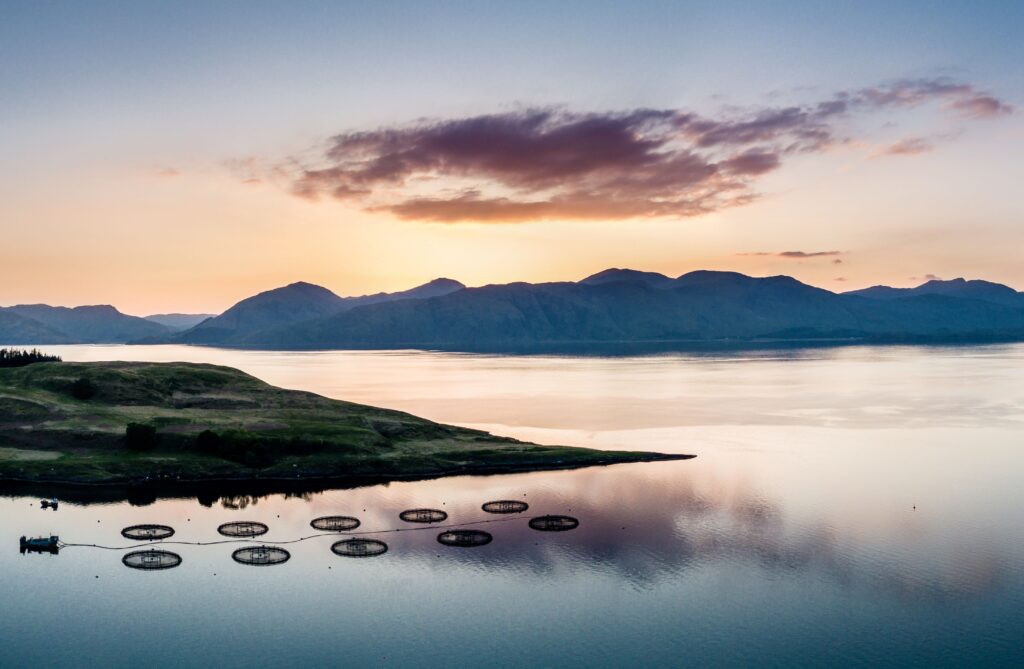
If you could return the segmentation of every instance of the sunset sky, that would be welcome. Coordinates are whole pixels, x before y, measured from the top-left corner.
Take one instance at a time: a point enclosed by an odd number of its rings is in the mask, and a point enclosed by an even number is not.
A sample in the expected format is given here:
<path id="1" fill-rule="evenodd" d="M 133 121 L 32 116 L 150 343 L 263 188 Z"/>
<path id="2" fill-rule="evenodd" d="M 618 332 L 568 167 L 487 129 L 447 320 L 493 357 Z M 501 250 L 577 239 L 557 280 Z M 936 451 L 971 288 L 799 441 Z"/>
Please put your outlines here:
<path id="1" fill-rule="evenodd" d="M 297 280 L 319 283 L 343 295 L 402 289 L 445 275 L 471 285 L 516 281 L 574 280 L 608 267 L 630 267 L 676 275 L 696 269 L 729 269 L 756 275 L 783 274 L 838 292 L 880 283 L 909 287 L 934 277 L 986 278 L 1024 289 L 1024 39 L 1024 3 L 881 2 L 835 3 L 536 2 L 494 3 L 118 3 L 2 2 L 0 26 L 0 305 L 33 302 L 67 305 L 111 303 L 128 313 L 221 311 L 242 297 Z"/>

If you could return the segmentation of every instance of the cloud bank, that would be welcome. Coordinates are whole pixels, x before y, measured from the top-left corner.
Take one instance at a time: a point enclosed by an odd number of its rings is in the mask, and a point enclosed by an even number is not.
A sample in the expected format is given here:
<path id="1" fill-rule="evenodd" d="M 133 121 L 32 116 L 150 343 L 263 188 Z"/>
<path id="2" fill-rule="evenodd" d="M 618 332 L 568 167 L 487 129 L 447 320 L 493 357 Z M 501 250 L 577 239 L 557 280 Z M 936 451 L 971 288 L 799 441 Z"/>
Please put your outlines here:
<path id="1" fill-rule="evenodd" d="M 325 197 L 354 202 L 367 210 L 388 212 L 402 219 L 442 223 L 516 223 L 550 219 L 579 220 L 690 217 L 748 203 L 757 197 L 756 183 L 794 154 L 820 152 L 848 139 L 843 133 L 843 122 L 855 115 L 931 104 L 958 118 L 970 120 L 998 118 L 1014 111 L 1008 104 L 968 84 L 936 79 L 911 80 L 840 93 L 811 105 L 755 109 L 712 118 L 677 109 L 640 109 L 623 112 L 585 113 L 546 108 L 419 123 L 334 135 L 312 165 L 293 160 L 276 171 L 286 176 L 291 192 L 310 200 Z M 921 153 L 932 146 L 910 141 L 889 147 L 892 154 Z"/>

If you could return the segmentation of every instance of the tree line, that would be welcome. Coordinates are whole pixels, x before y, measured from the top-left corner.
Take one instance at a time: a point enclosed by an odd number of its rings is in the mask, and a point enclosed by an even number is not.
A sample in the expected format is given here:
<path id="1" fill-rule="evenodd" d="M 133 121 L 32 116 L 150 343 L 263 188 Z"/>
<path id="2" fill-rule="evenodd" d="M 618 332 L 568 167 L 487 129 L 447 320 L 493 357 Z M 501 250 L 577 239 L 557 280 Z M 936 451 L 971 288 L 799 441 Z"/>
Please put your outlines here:
<path id="1" fill-rule="evenodd" d="M 36 349 L 30 351 L 24 350 L 4 348 L 0 350 L 0 368 L 19 367 L 38 362 L 61 362 L 62 358 L 58 356 L 47 355 Z"/>

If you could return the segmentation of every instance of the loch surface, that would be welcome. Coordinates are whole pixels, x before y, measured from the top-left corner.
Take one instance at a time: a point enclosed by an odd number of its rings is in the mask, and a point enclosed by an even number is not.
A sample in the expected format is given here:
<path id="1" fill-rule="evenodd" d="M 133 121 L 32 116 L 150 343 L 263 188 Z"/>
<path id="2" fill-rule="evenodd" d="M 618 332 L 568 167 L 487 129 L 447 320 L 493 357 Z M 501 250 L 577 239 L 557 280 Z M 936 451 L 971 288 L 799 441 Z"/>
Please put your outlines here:
<path id="1" fill-rule="evenodd" d="M 422 352 L 257 352 L 169 346 L 45 346 L 68 360 L 139 360 L 210 362 L 237 367 L 275 385 L 371 404 L 542 443 L 697 454 L 694 460 L 482 477 L 459 477 L 260 497 L 236 494 L 95 503 L 63 501 L 57 511 L 39 509 L 39 498 L 8 493 L 0 498 L 0 667 L 27 666 L 322 666 L 514 666 L 1020 667 L 1024 658 L 1024 345 L 972 347 L 870 347 L 616 357 L 496 356 Z M 310 520 L 328 514 L 353 515 L 390 549 L 379 558 L 345 558 L 331 553 L 332 535 L 285 545 L 292 558 L 278 566 L 255 567 L 234 563 L 231 550 L 252 543 L 192 545 L 217 540 L 219 523 L 246 519 L 268 524 L 267 542 L 311 536 Z M 165 571 L 136 571 L 121 565 L 123 551 L 71 545 L 56 555 L 18 554 L 18 537 L 53 533 L 70 543 L 126 547 L 120 529 L 139 522 L 173 525 L 182 565 Z M 444 509 L 451 524 L 487 530 L 494 538 L 486 547 L 460 548 L 437 544 L 439 529 L 400 522 L 398 513 L 414 506 Z M 578 529 L 557 533 L 533 531 L 526 520 L 548 512 L 579 517 Z M 531 508 L 522 515 L 493 516 L 479 507 L 493 499 L 526 500 Z"/>

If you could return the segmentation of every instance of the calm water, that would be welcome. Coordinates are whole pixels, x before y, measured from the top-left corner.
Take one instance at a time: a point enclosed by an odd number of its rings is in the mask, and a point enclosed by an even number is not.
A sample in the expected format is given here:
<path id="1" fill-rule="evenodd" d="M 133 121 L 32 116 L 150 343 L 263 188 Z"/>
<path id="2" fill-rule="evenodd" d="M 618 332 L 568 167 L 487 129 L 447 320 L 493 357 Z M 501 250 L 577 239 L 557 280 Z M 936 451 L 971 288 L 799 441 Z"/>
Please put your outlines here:
<path id="1" fill-rule="evenodd" d="M 696 460 L 496 477 L 463 477 L 332 491 L 299 497 L 224 498 L 206 507 L 194 499 L 162 500 L 148 506 L 63 504 L 57 512 L 39 510 L 37 498 L 0 498 L 0 643 L 0 665 L 117 666 L 295 666 L 299 665 L 436 666 L 1023 666 L 1024 657 L 1024 346 L 960 348 L 851 348 L 778 353 L 617 358 L 511 357 L 405 352 L 267 353 L 176 347 L 74 347 L 47 347 L 70 360 L 189 360 L 233 365 L 273 383 L 548 443 L 695 453 Z M 121 552 L 82 547 L 65 548 L 58 556 L 17 554 L 19 535 L 56 532 L 66 541 L 124 546 L 120 528 L 145 521 L 171 524 L 185 542 L 217 539 L 216 526 L 228 520 L 260 520 L 270 525 L 270 541 L 309 535 L 309 520 L 332 512 L 357 515 L 366 531 L 407 527 L 396 514 L 414 505 L 443 507 L 457 523 L 487 518 L 479 504 L 496 497 L 525 499 L 532 513 L 568 512 L 582 520 L 578 530 L 560 534 L 534 533 L 522 518 L 488 524 L 495 541 L 484 548 L 458 549 L 437 545 L 434 530 L 383 534 L 391 549 L 383 557 L 361 560 L 333 556 L 330 537 L 293 544 L 289 563 L 260 569 L 232 563 L 230 546 L 177 546 L 183 565 L 165 572 L 137 572 L 121 566 Z"/>

